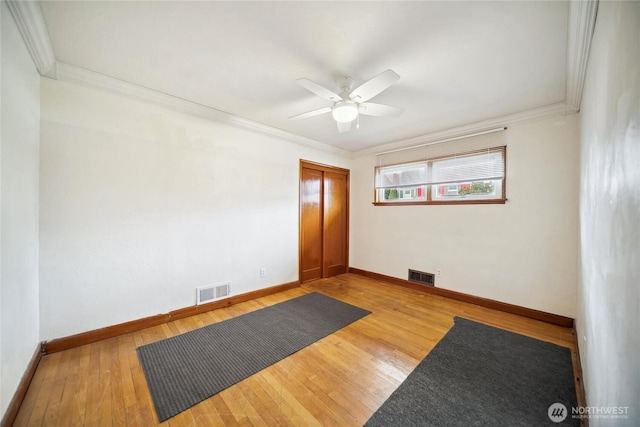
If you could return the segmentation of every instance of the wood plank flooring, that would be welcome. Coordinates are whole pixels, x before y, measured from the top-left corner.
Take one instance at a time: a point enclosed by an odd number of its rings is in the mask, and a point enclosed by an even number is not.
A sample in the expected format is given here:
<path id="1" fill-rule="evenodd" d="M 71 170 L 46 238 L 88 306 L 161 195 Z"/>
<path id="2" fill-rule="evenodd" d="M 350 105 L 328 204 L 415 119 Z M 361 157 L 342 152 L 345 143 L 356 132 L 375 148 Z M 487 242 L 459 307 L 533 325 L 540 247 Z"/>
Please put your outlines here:
<path id="1" fill-rule="evenodd" d="M 45 356 L 40 363 L 15 422 L 14 426 L 150 426 L 158 424 L 143 372 L 136 353 L 136 347 L 170 337 L 311 292 L 317 291 L 371 311 L 370 315 L 321 340 L 161 424 L 167 426 L 214 426 L 223 425 L 288 426 L 362 426 L 453 325 L 453 316 L 460 316 L 574 349 L 572 333 L 569 329 L 445 298 L 351 274 L 345 274 L 305 284 L 298 288 L 107 340 Z"/>

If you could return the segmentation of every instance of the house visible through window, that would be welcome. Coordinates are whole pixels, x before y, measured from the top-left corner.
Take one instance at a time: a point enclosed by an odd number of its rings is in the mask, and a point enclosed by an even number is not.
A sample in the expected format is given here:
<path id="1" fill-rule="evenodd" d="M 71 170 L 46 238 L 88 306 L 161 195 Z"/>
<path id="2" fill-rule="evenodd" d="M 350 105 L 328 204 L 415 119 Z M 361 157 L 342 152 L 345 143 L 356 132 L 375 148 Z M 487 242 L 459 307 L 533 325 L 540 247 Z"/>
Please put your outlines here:
<path id="1" fill-rule="evenodd" d="M 375 204 L 383 205 L 390 204 L 459 204 L 504 203 L 506 199 L 505 170 L 506 147 L 503 146 L 452 155 L 441 156 L 421 161 L 376 167 L 375 173 L 376 179 Z"/>

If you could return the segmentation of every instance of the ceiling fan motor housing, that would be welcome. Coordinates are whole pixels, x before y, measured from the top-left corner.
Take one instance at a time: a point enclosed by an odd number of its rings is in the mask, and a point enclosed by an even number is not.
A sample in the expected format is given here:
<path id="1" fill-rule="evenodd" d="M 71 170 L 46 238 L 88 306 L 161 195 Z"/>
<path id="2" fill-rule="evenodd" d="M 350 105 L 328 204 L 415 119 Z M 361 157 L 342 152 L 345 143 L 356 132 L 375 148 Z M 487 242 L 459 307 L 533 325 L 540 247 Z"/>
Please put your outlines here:
<path id="1" fill-rule="evenodd" d="M 340 94 L 344 99 L 348 99 L 348 95 L 351 91 L 354 85 L 354 79 L 350 77 L 346 76 L 345 77 L 341 77 L 336 79 L 337 86 L 340 88 Z"/>

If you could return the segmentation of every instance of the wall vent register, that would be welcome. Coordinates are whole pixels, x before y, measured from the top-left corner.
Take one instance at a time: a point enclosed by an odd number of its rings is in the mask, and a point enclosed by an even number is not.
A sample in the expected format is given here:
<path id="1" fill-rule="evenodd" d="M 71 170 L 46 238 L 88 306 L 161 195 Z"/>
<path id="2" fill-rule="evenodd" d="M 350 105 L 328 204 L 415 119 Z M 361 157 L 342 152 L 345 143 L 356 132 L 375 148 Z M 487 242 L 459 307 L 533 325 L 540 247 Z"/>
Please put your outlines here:
<path id="1" fill-rule="evenodd" d="M 408 280 L 411 282 L 420 284 L 428 286 L 435 286 L 435 278 L 434 274 L 430 273 L 423 272 L 415 270 L 409 269 L 408 272 Z"/>
<path id="2" fill-rule="evenodd" d="M 196 288 L 197 305 L 203 304 L 209 302 L 223 298 L 229 296 L 231 292 L 231 282 L 220 283 L 222 284 L 209 285 Z"/>

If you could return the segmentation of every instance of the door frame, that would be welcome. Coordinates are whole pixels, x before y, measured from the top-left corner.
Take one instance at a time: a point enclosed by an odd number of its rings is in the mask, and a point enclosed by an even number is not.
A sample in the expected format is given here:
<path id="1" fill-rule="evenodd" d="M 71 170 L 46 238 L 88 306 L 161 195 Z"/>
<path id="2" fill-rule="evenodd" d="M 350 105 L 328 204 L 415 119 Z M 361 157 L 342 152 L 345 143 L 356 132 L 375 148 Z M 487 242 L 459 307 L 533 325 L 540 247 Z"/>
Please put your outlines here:
<path id="1" fill-rule="evenodd" d="M 341 173 L 346 175 L 346 219 L 345 230 L 346 234 L 345 243 L 345 265 L 348 272 L 349 266 L 349 249 L 350 231 L 349 227 L 350 219 L 350 170 L 348 169 L 300 159 L 299 164 L 299 180 L 298 184 L 299 196 L 298 206 L 299 210 L 298 233 L 298 282 L 302 283 L 302 230 L 302 172 L 304 168 L 327 172 Z M 324 223 L 324 179 L 322 185 L 322 207 L 321 212 L 323 225 Z M 324 259 L 320 265 L 324 266 Z M 322 275 L 324 278 L 324 268 L 322 267 L 323 272 Z M 321 252 L 324 253 L 324 246 Z M 324 224 L 323 226 L 323 235 L 324 233 Z"/>

